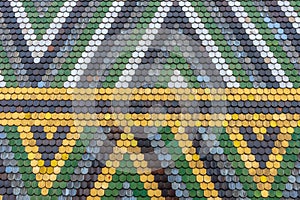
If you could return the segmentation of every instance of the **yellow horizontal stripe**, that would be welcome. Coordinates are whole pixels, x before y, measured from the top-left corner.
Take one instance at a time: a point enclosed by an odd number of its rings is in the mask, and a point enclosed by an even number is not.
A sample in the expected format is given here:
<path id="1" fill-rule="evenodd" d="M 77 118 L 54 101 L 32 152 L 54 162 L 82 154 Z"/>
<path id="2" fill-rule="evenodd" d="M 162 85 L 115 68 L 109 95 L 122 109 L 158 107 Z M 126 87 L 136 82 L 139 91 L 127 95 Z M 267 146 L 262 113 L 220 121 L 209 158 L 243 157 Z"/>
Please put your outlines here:
<path id="1" fill-rule="evenodd" d="M 172 114 L 150 113 L 143 114 L 117 113 L 109 114 L 111 113 L 101 113 L 97 114 L 83 113 L 78 114 L 74 113 L 26 113 L 22 112 L 18 113 L 0 113 L 0 125 L 19 126 L 19 125 L 28 126 L 32 125 L 51 126 L 63 126 L 65 125 L 78 127 L 89 126 L 134 126 L 132 125 L 141 126 L 176 126 L 186 127 L 189 126 L 232 126 L 238 122 L 235 121 L 243 121 L 243 123 L 250 123 L 251 120 L 257 123 L 261 123 L 265 120 L 265 123 L 271 123 L 278 120 L 280 125 L 286 121 L 291 121 L 291 123 L 297 123 L 300 119 L 300 114 L 197 114 L 199 113 L 191 114 Z"/>
<path id="2" fill-rule="evenodd" d="M 266 89 L 250 88 L 243 89 L 239 88 L 202 88 L 198 89 L 194 88 L 93 88 L 20 88 L 0 88 L 0 100 L 151 100 L 209 100 L 207 101 L 215 100 L 220 100 L 237 101 L 241 100 L 246 101 L 246 100 L 255 101 L 268 101 L 266 100 L 275 101 L 300 100 L 300 89 L 290 88 Z"/>

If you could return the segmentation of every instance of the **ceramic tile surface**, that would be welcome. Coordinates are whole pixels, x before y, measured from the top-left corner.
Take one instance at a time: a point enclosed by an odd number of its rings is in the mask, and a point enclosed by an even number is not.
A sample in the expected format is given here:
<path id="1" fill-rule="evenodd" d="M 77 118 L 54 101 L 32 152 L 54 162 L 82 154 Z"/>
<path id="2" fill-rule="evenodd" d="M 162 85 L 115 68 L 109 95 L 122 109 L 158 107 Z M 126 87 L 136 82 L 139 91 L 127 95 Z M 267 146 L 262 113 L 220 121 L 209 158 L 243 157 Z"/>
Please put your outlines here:
<path id="1" fill-rule="evenodd" d="M 211 199 L 300 199 L 300 37 L 300 1 L 174 0 L 141 0 L 6 0 L 0 3 L 0 200 L 69 200 L 118 199 L 122 200 L 149 199 L 174 200 Z"/>

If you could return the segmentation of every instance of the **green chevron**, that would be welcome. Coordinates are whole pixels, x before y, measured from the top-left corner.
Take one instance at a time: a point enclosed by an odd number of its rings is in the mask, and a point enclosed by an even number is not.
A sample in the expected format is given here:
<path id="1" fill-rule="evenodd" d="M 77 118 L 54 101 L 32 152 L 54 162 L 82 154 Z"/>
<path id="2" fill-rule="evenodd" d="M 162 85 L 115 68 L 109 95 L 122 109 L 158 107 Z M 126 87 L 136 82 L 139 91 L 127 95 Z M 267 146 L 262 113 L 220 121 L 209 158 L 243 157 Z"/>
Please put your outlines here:
<path id="1" fill-rule="evenodd" d="M 140 177 L 137 173 L 136 169 L 133 165 L 133 161 L 130 159 L 130 155 L 128 153 L 124 154 L 123 159 L 120 163 L 120 166 L 116 169 L 116 173 L 112 176 L 112 180 L 109 184 L 108 188 L 105 191 L 104 196 L 100 199 L 106 200 L 115 199 L 119 194 L 119 190 L 123 188 L 122 184 L 126 181 L 130 183 L 130 188 L 133 192 L 133 196 L 137 198 L 139 200 L 150 200 L 150 198 L 147 194 L 147 190 L 145 189 L 144 188 L 144 184 L 140 181 Z"/>
<path id="2" fill-rule="evenodd" d="M 171 131 L 171 127 L 161 127 L 159 131 L 161 135 L 161 140 L 165 142 L 164 146 L 168 149 L 168 153 L 171 155 L 172 159 L 175 163 L 176 168 L 179 170 L 179 174 L 182 178 L 182 180 L 186 185 L 187 188 L 189 192 L 189 196 L 193 198 L 194 199 L 205 199 L 203 190 L 200 188 L 199 184 L 196 180 L 196 178 L 191 169 L 188 162 L 185 158 L 185 156 L 182 152 L 182 150 L 179 146 L 178 141 L 174 140 L 174 135 Z"/>
<path id="3" fill-rule="evenodd" d="M 88 23 L 86 28 L 80 36 L 80 37 L 69 56 L 66 61 L 62 66 L 58 73 L 63 76 L 56 76 L 54 82 L 50 83 L 52 87 L 63 87 L 63 83 L 68 80 L 67 79 L 78 60 L 82 55 L 82 53 L 90 40 L 92 39 L 92 35 L 94 34 L 96 29 L 98 28 L 98 24 L 102 21 L 105 15 L 103 11 L 108 11 L 108 9 L 112 4 L 113 1 L 102 1 L 99 7 L 90 20 L 90 23 Z M 137 30 L 146 31 L 141 28 L 145 28 L 149 24 L 155 13 L 160 3 L 159 1 L 151 1 L 148 5 L 143 13 L 139 23 L 137 25 Z M 114 66 L 112 70 L 117 69 L 124 68 L 125 64 L 120 64 L 120 66 Z M 135 40 L 135 36 L 141 38 L 142 35 L 139 32 L 138 34 L 134 34 L 131 38 Z M 117 63 L 123 63 L 123 60 L 117 59 Z M 127 49 L 131 49 L 134 47 L 129 45 Z M 114 87 L 114 83 L 108 86 Z"/>
<path id="4" fill-rule="evenodd" d="M 296 69 L 294 68 L 293 64 L 289 62 L 286 58 L 288 58 L 287 54 L 279 44 L 274 35 L 268 27 L 268 25 L 261 16 L 260 13 L 254 5 L 253 2 L 247 1 L 240 1 L 242 6 L 249 8 L 248 15 L 251 19 L 251 20 L 255 25 L 259 32 L 263 37 L 263 41 L 264 39 L 266 41 L 266 45 L 269 46 L 271 52 L 273 52 L 274 56 L 277 60 L 277 61 L 281 66 L 282 70 L 284 71 L 286 76 L 289 77 L 290 82 L 292 82 L 295 88 L 299 88 L 300 86 L 300 80 L 297 79 L 298 73 Z"/>
<path id="5" fill-rule="evenodd" d="M 227 155 L 227 159 L 231 162 L 233 167 L 236 171 L 236 175 L 239 176 L 240 181 L 243 185 L 243 189 L 247 192 L 247 196 L 248 198 L 252 198 L 254 197 L 254 193 L 251 191 L 255 191 L 255 194 L 260 196 L 256 196 L 256 197 L 260 197 L 261 193 L 260 192 L 257 188 L 256 184 L 253 179 L 249 174 L 247 169 L 246 168 L 244 163 L 241 159 L 241 157 L 238 153 L 236 148 L 234 147 L 233 143 L 230 139 L 228 134 L 226 132 L 224 127 L 221 131 L 221 134 L 219 138 L 220 144 L 220 146 L 224 149 L 224 153 Z"/>
<path id="6" fill-rule="evenodd" d="M 7 54 L 4 50 L 2 45 L 2 41 L 0 41 L 0 73 L 3 77 L 4 75 L 4 80 L 6 83 L 6 87 L 17 87 L 18 85 L 16 78 L 14 74 L 14 70 L 12 69 L 8 59 Z"/>
<path id="7" fill-rule="evenodd" d="M 57 14 L 66 1 L 67 0 L 56 0 L 52 2 L 50 7 L 49 7 L 47 12 L 46 12 L 44 17 L 39 17 L 39 13 L 36 8 L 33 1 L 23 0 L 21 0 L 22 3 L 28 16 L 30 23 L 31 23 L 38 40 L 41 40 L 43 35 L 44 35 L 55 17 L 57 16 Z"/>
<path id="8" fill-rule="evenodd" d="M 234 53 L 228 45 L 226 40 L 222 34 L 221 31 L 215 23 L 212 17 L 211 18 L 211 13 L 207 11 L 207 10 L 202 0 L 202 1 L 190 1 L 195 10 L 198 14 L 201 19 L 201 20 L 205 27 L 209 32 L 216 45 L 221 53 L 222 57 L 226 60 L 226 62 L 229 66 L 229 67 L 233 72 L 233 74 L 236 78 L 237 82 L 239 82 L 241 88 L 249 88 L 253 87 L 253 83 L 249 81 L 249 77 L 244 69 L 242 69 L 242 65 L 239 63 L 238 58 L 236 58 Z"/>
<path id="9" fill-rule="evenodd" d="M 96 132 L 97 129 L 93 127 L 85 127 L 80 139 L 77 140 L 72 152 L 69 156 L 68 160 L 65 161 L 65 165 L 61 168 L 61 172 L 57 175 L 57 179 L 53 183 L 53 187 L 49 189 L 48 197 L 41 195 L 41 190 L 38 186 L 38 182 L 36 180 L 35 174 L 32 173 L 32 168 L 26 152 L 25 153 L 25 148 L 22 144 L 22 139 L 20 138 L 20 134 L 17 130 L 17 126 L 5 126 L 4 131 L 7 135 L 7 139 L 9 140 L 9 144 L 12 148 L 12 152 L 15 154 L 15 158 L 18 162 L 19 170 L 22 175 L 22 180 L 23 180 L 29 196 L 32 196 L 31 199 L 37 199 L 34 197 L 38 197 L 44 199 L 56 199 L 62 194 L 62 190 L 67 187 L 67 184 L 71 177 L 74 172 L 75 167 L 77 167 L 78 161 L 81 159 L 82 155 L 85 151 L 85 147 L 89 144 L 89 140 L 91 139 L 89 135 L 91 135 Z"/>

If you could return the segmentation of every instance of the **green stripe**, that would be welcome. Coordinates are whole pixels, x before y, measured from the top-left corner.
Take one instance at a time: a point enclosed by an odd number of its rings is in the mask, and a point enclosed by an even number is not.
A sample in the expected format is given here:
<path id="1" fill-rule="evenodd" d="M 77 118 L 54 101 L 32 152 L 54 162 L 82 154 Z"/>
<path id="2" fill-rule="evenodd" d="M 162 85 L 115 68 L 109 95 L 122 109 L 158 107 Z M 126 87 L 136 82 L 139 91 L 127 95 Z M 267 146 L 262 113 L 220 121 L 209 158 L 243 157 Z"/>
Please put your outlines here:
<path id="1" fill-rule="evenodd" d="M 282 197 L 282 193 L 285 188 L 285 184 L 289 183 L 288 182 L 288 176 L 292 174 L 292 170 L 293 170 L 295 166 L 295 162 L 298 160 L 298 156 L 300 152 L 300 143 L 297 141 L 300 141 L 300 128 L 296 127 L 295 129 L 294 127 L 294 133 L 292 134 L 292 138 L 289 142 L 289 146 L 286 149 L 286 153 L 283 157 L 283 159 L 280 164 L 281 165 L 279 169 L 278 170 L 278 174 L 274 178 L 275 180 L 272 185 L 272 191 L 274 192 L 269 192 L 269 198 L 267 198 L 271 200 L 275 197 L 272 195 L 276 195 L 277 198 Z"/>
<path id="2" fill-rule="evenodd" d="M 70 152 L 68 160 L 66 160 L 64 165 L 61 169 L 61 173 L 57 175 L 57 179 L 54 183 L 58 185 L 59 186 L 63 185 L 62 189 L 63 189 L 68 185 L 66 185 L 71 178 L 71 175 L 74 174 L 74 170 L 78 165 L 79 160 L 81 160 L 83 155 L 86 151 L 86 148 L 92 140 L 94 136 L 94 135 L 97 131 L 97 127 L 93 127 L 85 126 L 82 133 L 80 133 L 80 137 L 76 142 L 71 153 Z M 49 193 L 52 189 L 54 194 L 55 194 L 56 190 L 52 187 L 49 191 Z"/>
<path id="3" fill-rule="evenodd" d="M 137 198 L 139 200 L 150 200 L 150 198 L 147 194 L 147 190 L 144 188 L 144 184 L 142 183 L 140 179 L 140 175 L 138 175 L 136 169 L 133 165 L 133 161 L 130 159 L 130 155 L 126 153 L 123 158 L 124 159 L 120 162 L 120 166 L 116 169 L 116 173 L 112 176 L 112 180 L 109 184 L 108 188 L 105 191 L 104 196 L 100 199 L 107 200 L 114 199 L 119 196 L 119 191 L 123 188 L 123 184 L 126 180 L 130 185 L 130 188 L 133 192 L 133 196 Z"/>
<path id="4" fill-rule="evenodd" d="M 39 17 L 39 13 L 36 8 L 33 1 L 23 0 L 21 0 L 22 3 L 28 16 L 30 23 L 31 23 L 38 40 L 41 40 L 43 35 L 44 35 L 55 17 L 57 16 L 57 14 L 66 1 L 67 0 L 56 0 L 51 3 L 51 5 L 45 13 L 44 17 Z"/>
<path id="5" fill-rule="evenodd" d="M 180 71 L 180 75 L 183 76 L 184 80 L 188 85 L 189 88 L 199 88 L 201 83 L 197 82 L 197 78 L 194 74 L 194 73 L 187 61 L 180 52 L 170 52 L 170 57 L 165 60 L 168 61 L 164 64 L 164 68 L 161 72 L 159 77 L 158 78 L 158 83 L 154 86 L 158 87 L 167 88 L 168 84 L 171 80 L 171 75 L 172 77 L 174 73 L 173 73 L 176 69 Z"/>
<path id="6" fill-rule="evenodd" d="M 253 84 L 249 81 L 249 77 L 246 73 L 246 72 L 242 67 L 234 53 L 228 45 L 226 40 L 222 34 L 221 31 L 216 24 L 211 16 L 211 12 L 208 12 L 203 2 L 199 1 L 190 1 L 195 10 L 198 14 L 201 19 L 201 20 L 205 27 L 209 32 L 212 37 L 212 40 L 214 40 L 215 44 L 218 48 L 222 56 L 226 61 L 226 62 L 229 66 L 229 67 L 233 72 L 233 74 L 236 78 L 237 82 L 239 82 L 241 88 L 249 88 L 253 87 Z"/>
<path id="7" fill-rule="evenodd" d="M 12 69 L 8 59 L 6 51 L 5 52 L 2 45 L 2 41 L 0 41 L 0 67 L 1 75 L 4 76 L 4 80 L 6 83 L 5 87 L 17 87 L 18 85 L 16 78 L 14 74 L 14 70 Z"/>
<path id="8" fill-rule="evenodd" d="M 188 64 L 186 59 L 183 56 L 181 52 L 179 52 L 180 47 L 176 47 L 177 51 L 175 52 L 171 52 L 170 55 L 172 59 L 167 59 L 167 64 L 171 67 L 169 68 L 173 70 L 177 69 L 180 71 L 180 75 L 184 77 L 184 80 L 188 83 L 188 87 L 193 88 L 199 88 L 201 83 L 197 82 L 197 78 L 194 74 L 193 70 L 190 68 L 190 64 Z"/>
<path id="9" fill-rule="evenodd" d="M 289 1 L 290 3 L 290 7 L 291 5 L 294 9 L 294 11 L 298 13 L 298 16 L 300 16 L 300 2 L 298 1 L 291 0 Z"/>
<path id="10" fill-rule="evenodd" d="M 53 187 L 49 189 L 48 197 L 41 195 L 41 190 L 38 186 L 38 182 L 36 180 L 36 176 L 32 172 L 32 168 L 30 164 L 27 153 L 25 152 L 25 148 L 22 144 L 22 139 L 20 138 L 20 134 L 17 130 L 17 126 L 5 126 L 4 130 L 7 135 L 7 139 L 9 140 L 9 144 L 12 148 L 12 151 L 15 155 L 15 159 L 17 160 L 20 170 L 19 170 L 22 175 L 22 180 L 23 180 L 29 196 L 31 196 L 31 199 L 35 199 L 38 197 L 44 199 L 50 198 L 51 199 L 57 199 L 59 195 L 62 195 L 62 190 L 66 188 L 67 184 L 71 177 L 74 172 L 75 167 L 77 167 L 78 161 L 82 158 L 82 154 L 85 152 L 85 148 L 89 143 L 89 138 L 82 139 L 78 139 L 73 149 L 72 153 L 69 154 L 69 159 L 65 161 L 65 165 L 61 169 L 61 173 L 57 175 L 57 179 L 53 183 Z M 90 132 L 91 135 L 95 132 Z"/>
<path id="11" fill-rule="evenodd" d="M 295 69 L 292 63 L 286 63 L 286 58 L 288 58 L 287 54 L 279 44 L 271 30 L 271 29 L 268 28 L 268 24 L 264 22 L 264 20 L 261 16 L 259 11 L 257 10 L 252 1 L 241 1 L 241 5 L 245 8 L 245 12 L 247 12 L 249 17 L 251 18 L 251 22 L 255 24 L 256 27 L 259 31 L 263 38 L 266 42 L 266 45 L 269 46 L 271 52 L 273 52 L 274 56 L 277 60 L 277 61 L 281 66 L 282 70 L 284 70 L 285 74 L 289 79 L 289 81 L 294 84 L 293 85 L 294 87 L 299 88 L 300 86 L 300 79 L 297 79 L 298 75 L 298 73 Z"/>
<path id="12" fill-rule="evenodd" d="M 234 146 L 232 141 L 230 139 L 228 134 L 226 132 L 224 127 L 221 132 L 221 134 L 218 140 L 220 141 L 220 146 L 224 149 L 224 153 L 227 155 L 227 159 L 232 163 L 232 165 L 236 172 L 236 174 L 239 178 L 239 181 L 243 184 L 243 188 L 247 193 L 247 197 L 251 198 L 255 197 L 256 198 L 261 197 L 261 193 L 260 192 L 257 188 L 257 186 L 253 179 L 253 177 L 249 175 L 248 171 L 245 166 L 245 164 L 242 160 L 240 155 L 238 154 L 237 150 Z"/>
<path id="13" fill-rule="evenodd" d="M 67 81 L 67 77 L 71 74 L 71 70 L 73 70 L 75 66 L 76 63 L 78 63 L 78 60 L 81 56 L 92 37 L 99 25 L 102 21 L 108 11 L 110 6 L 111 6 L 114 1 L 113 0 L 109 1 L 102 1 L 91 19 L 89 21 L 91 22 L 89 22 L 77 41 L 75 46 L 73 47 L 73 51 L 71 52 L 59 71 L 58 70 L 58 74 L 63 74 L 55 76 L 54 80 L 55 81 L 51 82 L 51 87 L 55 87 L 62 88 L 65 81 Z"/>
<path id="14" fill-rule="evenodd" d="M 109 87 L 113 88 L 118 81 L 119 77 L 122 75 L 122 71 L 126 68 L 126 64 L 129 63 L 129 59 L 132 57 L 132 53 L 134 52 L 136 47 L 144 34 L 145 34 L 146 30 L 151 22 L 151 19 L 154 17 L 157 10 L 160 5 L 161 0 L 157 1 L 151 1 L 145 9 L 140 19 L 138 24 L 136 25 L 136 29 L 133 30 L 133 34 L 130 37 L 131 40 L 128 43 L 125 49 L 126 50 L 119 55 L 121 56 L 117 58 L 116 61 L 105 80 L 103 83 L 103 88 Z"/>
<path id="15" fill-rule="evenodd" d="M 105 1 L 100 3 L 100 5 L 97 10 L 94 14 L 89 23 L 83 32 L 73 48 L 73 51 L 69 55 L 62 67 L 58 72 L 58 74 L 64 74 L 60 76 L 56 76 L 54 80 L 51 84 L 51 87 L 56 87 L 60 88 L 63 87 L 63 83 L 68 80 L 67 79 L 70 74 L 72 69 L 74 69 L 75 65 L 78 61 L 92 37 L 98 27 L 99 23 L 101 23 L 113 1 Z M 137 25 L 137 31 L 141 30 L 142 31 L 146 31 L 141 28 L 143 27 L 145 28 L 150 22 L 153 17 L 155 12 L 160 4 L 160 2 L 155 1 L 151 1 L 148 5 L 143 13 L 139 23 Z M 135 47 L 132 45 L 137 45 L 138 40 L 134 37 L 138 36 L 141 39 L 142 34 L 135 34 L 131 36 L 132 40 L 136 40 L 136 41 L 129 41 L 134 44 L 129 44 L 127 48 L 133 51 Z M 117 81 L 118 80 L 114 80 L 114 82 L 107 82 L 110 84 L 103 84 L 107 87 L 114 87 L 114 86 Z M 124 69 L 125 65 L 124 63 L 123 66 L 114 65 L 112 72 L 123 67 Z M 120 70 L 115 72 L 120 76 L 121 73 Z M 118 58 L 117 62 L 121 63 L 122 59 Z M 127 63 L 129 59 L 125 55 L 127 62 Z"/>
<path id="16" fill-rule="evenodd" d="M 203 190 L 201 189 L 199 184 L 196 180 L 196 178 L 191 169 L 188 162 L 185 158 L 185 156 L 182 152 L 182 150 L 179 146 L 178 142 L 174 138 L 175 135 L 171 132 L 171 128 L 169 127 L 161 127 L 159 131 L 161 135 L 161 140 L 165 142 L 164 146 L 168 149 L 168 153 L 171 155 L 172 159 L 175 163 L 175 167 L 179 170 L 179 174 L 182 178 L 182 180 L 186 185 L 187 189 L 189 192 L 189 196 L 193 198 L 193 199 L 197 199 L 201 198 L 205 199 Z"/>
<path id="17" fill-rule="evenodd" d="M 27 189 L 27 194 L 30 196 L 39 196 L 41 195 L 41 191 L 36 180 L 35 174 L 32 173 L 32 168 L 30 164 L 30 159 L 29 161 L 26 151 L 25 153 L 25 148 L 22 144 L 22 140 L 20 138 L 20 134 L 17 130 L 17 126 L 4 126 L 4 131 L 7 135 L 7 139 L 9 140 L 9 144 L 12 148 L 12 152 L 15 154 L 14 157 L 17 161 L 18 162 L 19 170 L 22 175 L 22 179 L 24 182 L 24 184 Z"/>

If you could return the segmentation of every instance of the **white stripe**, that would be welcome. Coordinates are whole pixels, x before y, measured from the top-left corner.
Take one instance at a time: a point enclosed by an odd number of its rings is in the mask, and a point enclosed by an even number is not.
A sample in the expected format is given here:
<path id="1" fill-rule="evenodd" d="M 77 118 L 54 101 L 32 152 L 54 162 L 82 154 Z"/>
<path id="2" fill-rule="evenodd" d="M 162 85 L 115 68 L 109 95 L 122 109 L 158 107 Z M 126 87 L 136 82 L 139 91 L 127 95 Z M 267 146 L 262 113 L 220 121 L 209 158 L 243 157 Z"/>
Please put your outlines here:
<path id="1" fill-rule="evenodd" d="M 162 2 L 157 12 L 149 25 L 150 28 L 146 29 L 146 33 L 142 37 L 144 40 L 139 41 L 139 45 L 136 47 L 136 51 L 132 54 L 132 58 L 131 58 L 123 71 L 121 77 L 120 75 L 119 80 L 116 84 L 116 87 L 128 87 L 128 84 L 132 79 L 139 64 L 144 56 L 144 52 L 148 50 L 148 46 L 150 46 L 152 41 L 157 33 L 169 10 L 173 3 L 169 1 L 167 2 Z M 220 73 L 223 78 L 223 80 L 227 83 L 227 87 L 239 87 L 239 83 L 237 82 L 235 77 L 229 67 L 225 62 L 225 59 L 221 57 L 221 53 L 218 51 L 218 47 L 213 44 L 215 44 L 208 32 L 204 27 L 204 25 L 196 12 L 194 12 L 194 8 L 192 7 L 189 8 L 185 7 L 183 2 L 181 2 L 184 11 L 192 10 L 193 11 L 186 14 L 189 18 L 195 29 L 198 25 L 197 31 L 201 40 L 203 45 L 206 46 L 206 50 L 208 51 L 213 63 L 215 64 L 217 69 L 219 69 Z M 97 45 L 90 45 L 86 47 L 86 51 L 82 54 L 82 58 L 79 59 L 79 63 L 75 65 L 75 69 L 71 73 L 67 80 L 64 84 L 65 87 L 76 87 L 76 83 L 80 80 L 80 76 L 87 67 L 87 64 L 90 63 L 91 59 L 86 57 L 93 57 L 94 53 L 90 50 L 96 51 L 98 45 L 101 45 L 101 39 L 99 43 L 97 40 Z M 93 37 L 94 41 L 99 35 L 95 34 Z M 189 2 L 185 2 L 185 4 L 191 6 Z M 189 15 L 192 13 L 193 18 Z M 105 36 L 100 35 L 101 38 Z"/>
<path id="2" fill-rule="evenodd" d="M 188 18 L 193 27 L 196 28 L 196 32 L 201 40 L 203 45 L 206 47 L 206 51 L 208 51 L 209 55 L 212 59 L 212 61 L 216 66 L 224 80 L 227 84 L 227 87 L 238 87 L 240 86 L 232 72 L 229 67 L 225 62 L 225 58 L 222 58 L 221 54 L 218 50 L 218 46 L 215 46 L 215 42 L 211 39 L 211 35 L 209 35 L 208 30 L 204 28 L 204 25 L 198 15 L 194 10 L 194 9 L 189 2 L 182 2 L 182 1 L 178 4 L 183 7 L 183 10 Z M 131 81 L 136 69 L 138 68 L 138 64 L 140 63 L 144 53 L 140 51 L 147 51 L 148 47 L 144 45 L 144 41 L 139 41 L 140 46 L 135 49 L 141 49 L 133 54 L 137 56 L 137 58 L 132 58 L 132 63 L 126 64 L 126 69 L 122 73 L 123 75 L 119 77 L 119 81 L 116 83 L 116 87 L 128 87 L 128 82 Z M 156 27 L 158 30 L 161 26 L 163 19 L 158 17 L 166 16 L 169 9 L 165 8 L 164 11 L 168 11 L 166 13 L 162 13 L 155 14 L 155 17 L 161 19 L 159 23 L 153 23 L 153 21 L 157 21 L 154 17 L 150 26 L 148 27 Z M 148 41 L 155 38 L 153 32 L 150 38 L 147 33 L 142 38 L 148 38 Z M 147 29 L 150 34 L 153 29 Z"/>
<path id="3" fill-rule="evenodd" d="M 37 36 L 34 34 L 34 30 L 30 22 L 24 7 L 23 8 L 23 3 L 18 0 L 8 0 L 11 6 L 16 17 L 23 34 L 30 52 L 32 52 L 32 56 L 35 63 L 40 63 L 40 58 L 44 56 L 44 52 L 46 52 L 48 47 L 51 43 L 51 42 L 55 37 L 61 27 L 66 20 L 78 0 L 70 0 L 66 1 L 57 14 L 57 15 L 53 20 L 46 32 L 42 37 L 42 40 L 37 40 Z"/>
<path id="4" fill-rule="evenodd" d="M 194 8 L 189 1 L 180 1 L 179 4 L 192 25 L 192 27 L 197 31 L 195 32 L 199 35 L 199 39 L 202 41 L 202 45 L 205 46 L 206 51 L 209 53 L 209 57 L 211 58 L 213 63 L 215 64 L 217 69 L 220 71 L 220 75 L 222 76 L 224 81 L 227 85 L 227 87 L 238 87 L 241 85 L 236 81 L 236 77 L 233 74 L 232 70 L 230 69 L 228 64 L 225 63 L 225 59 L 223 58 L 222 57 L 221 52 L 219 52 L 218 47 L 214 44 L 216 43 L 212 40 L 212 36 L 209 33 L 209 32 L 201 21 L 201 19 L 198 14 L 198 13 L 194 11 Z"/>
<path id="5" fill-rule="evenodd" d="M 296 30 L 299 35 L 300 33 L 300 18 L 297 13 L 298 12 L 295 12 L 293 7 L 291 5 L 290 7 L 290 2 L 288 1 L 278 1 L 278 4 L 283 12 L 284 12 L 287 18 L 288 18 L 292 25 Z"/>
<path id="6" fill-rule="evenodd" d="M 176 69 L 176 70 L 173 71 L 173 76 L 172 74 L 170 82 L 168 82 L 168 87 L 171 88 L 187 88 L 189 83 L 185 82 L 183 75 L 182 77 L 180 71 Z"/>
<path id="7" fill-rule="evenodd" d="M 68 77 L 68 81 L 64 82 L 64 87 L 76 87 L 76 83 L 80 80 L 80 76 L 82 75 L 84 71 L 87 67 L 87 64 L 89 64 L 94 56 L 94 51 L 95 53 L 98 49 L 99 44 L 100 45 L 111 27 L 111 24 L 116 20 L 114 19 L 118 16 L 118 12 L 120 12 L 122 7 L 124 6 L 124 1 L 114 1 L 102 21 L 99 25 L 99 28 L 95 30 L 95 34 L 92 36 L 92 40 L 89 41 L 89 45 L 85 47 L 85 51 L 82 53 L 82 57 L 78 59 L 78 63 L 74 65 L 76 66 L 75 67 L 71 72 L 71 73 Z"/>
<path id="8" fill-rule="evenodd" d="M 293 87 L 293 85 L 289 80 L 289 79 L 285 74 L 285 72 L 281 69 L 281 65 L 277 62 L 277 60 L 274 55 L 270 50 L 270 48 L 266 45 L 266 41 L 264 41 L 262 35 L 260 34 L 258 29 L 256 29 L 255 24 L 251 22 L 249 17 L 243 6 L 241 5 L 239 1 L 233 0 L 225 0 L 227 1 L 229 6 L 232 7 L 232 10 L 235 14 L 239 21 L 242 25 L 249 37 L 253 42 L 260 54 L 264 59 L 270 59 L 270 63 L 266 62 L 273 75 L 282 88 L 287 87 Z"/>
<path id="9" fill-rule="evenodd" d="M 0 88 L 3 87 L 7 86 L 6 85 L 6 82 L 4 81 L 4 77 L 5 76 L 1 75 L 1 69 L 0 72 Z"/>
<path id="10" fill-rule="evenodd" d="M 280 46 L 282 46 L 284 51 L 288 53 L 288 57 L 291 62 L 294 66 L 296 70 L 300 70 L 299 66 L 297 64 L 300 60 L 300 54 L 294 49 L 296 48 L 290 48 L 290 43 L 291 41 L 287 39 L 288 40 L 280 40 L 278 41 Z M 264 8 L 262 7 L 257 7 L 261 9 L 259 11 L 268 14 L 266 13 L 270 12 L 269 8 L 266 7 L 264 3 Z M 284 12 L 288 10 L 290 10 L 293 8 L 284 8 L 282 11 Z M 291 24 L 293 22 L 295 22 L 289 18 L 293 18 L 295 21 L 295 18 L 291 16 L 292 17 L 288 17 L 289 20 L 291 20 Z M 278 5 L 282 6 L 282 1 L 277 3 L 279 4 Z M 295 13 L 296 14 L 291 14 L 294 16 L 298 15 Z M 278 28 L 277 30 L 277 35 L 278 33 Z M 284 4 L 287 5 L 287 3 Z M 290 16 L 289 13 L 288 16 Z M 284 33 L 283 33 L 284 35 L 286 34 Z M 274 23 L 273 21 L 272 23 Z M 280 29 L 282 29 L 281 27 Z M 299 29 L 298 31 L 300 31 Z"/>
<path id="11" fill-rule="evenodd" d="M 149 49 L 147 47 L 151 45 L 151 41 L 155 39 L 155 35 L 159 32 L 158 31 L 161 27 L 161 25 L 174 2 L 170 1 L 166 1 L 168 2 L 163 1 L 158 8 L 158 11 L 155 13 L 154 18 L 152 18 L 151 22 L 146 30 L 146 33 L 142 36 L 142 40 L 140 40 L 137 47 L 136 48 L 135 52 L 133 52 L 131 56 L 133 56 L 129 59 L 129 63 L 126 66 L 124 70 L 123 69 L 122 74 L 119 78 L 119 80 L 114 87 L 119 88 L 126 88 L 130 85 L 128 83 L 132 81 L 132 77 L 134 76 L 135 72 L 138 68 L 138 66 L 141 62 L 143 57 L 145 56 L 145 52 Z"/>

